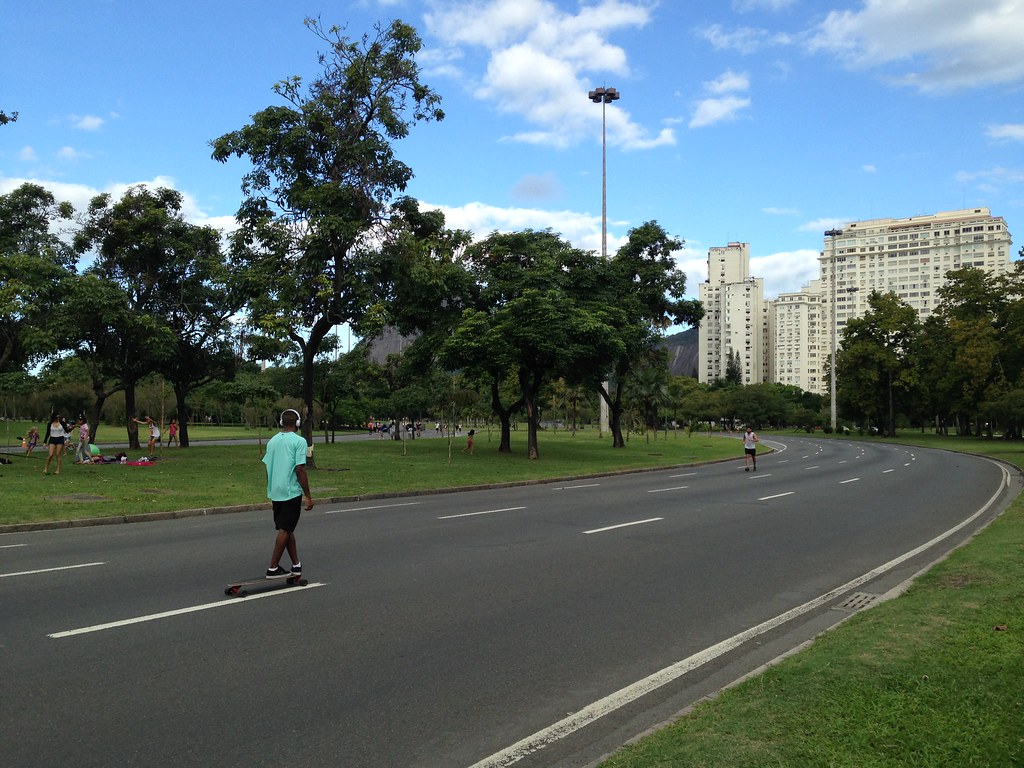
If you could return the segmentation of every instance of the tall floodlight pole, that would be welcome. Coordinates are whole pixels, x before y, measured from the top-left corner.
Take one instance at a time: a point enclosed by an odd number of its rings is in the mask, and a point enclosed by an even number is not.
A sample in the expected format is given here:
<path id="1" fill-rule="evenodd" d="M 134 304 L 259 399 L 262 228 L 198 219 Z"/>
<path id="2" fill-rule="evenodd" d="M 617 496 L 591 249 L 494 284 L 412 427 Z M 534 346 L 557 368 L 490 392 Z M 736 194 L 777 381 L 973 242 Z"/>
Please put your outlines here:
<path id="1" fill-rule="evenodd" d="M 606 151 L 606 105 L 620 98 L 619 92 L 614 88 L 601 87 L 589 92 L 588 96 L 593 102 L 602 104 L 602 224 L 601 253 L 602 259 L 607 259 L 607 174 Z M 602 435 L 609 429 L 609 422 L 608 405 L 603 396 L 600 400 L 600 417 L 599 428 Z M 605 381 L 605 390 L 610 394 L 609 382 Z"/>
<path id="2" fill-rule="evenodd" d="M 830 280 L 831 292 L 830 305 L 831 321 L 830 325 L 831 341 L 830 384 L 830 411 L 831 427 L 834 435 L 837 430 L 837 382 L 836 373 L 837 351 L 836 298 L 836 259 L 837 251 L 836 238 L 843 234 L 842 230 L 831 229 L 824 232 L 825 236 L 831 238 Z"/>

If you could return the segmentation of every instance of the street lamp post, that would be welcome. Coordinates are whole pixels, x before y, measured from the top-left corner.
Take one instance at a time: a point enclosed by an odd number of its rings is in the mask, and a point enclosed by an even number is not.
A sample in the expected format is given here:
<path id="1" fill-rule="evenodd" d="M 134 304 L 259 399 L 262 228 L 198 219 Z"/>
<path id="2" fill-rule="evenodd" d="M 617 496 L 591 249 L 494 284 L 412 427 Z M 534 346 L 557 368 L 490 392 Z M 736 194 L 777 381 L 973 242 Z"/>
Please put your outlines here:
<path id="1" fill-rule="evenodd" d="M 619 92 L 614 88 L 600 87 L 589 92 L 588 96 L 593 102 L 602 104 L 602 224 L 601 253 L 602 259 L 607 259 L 607 175 L 606 152 L 606 105 L 620 98 Z M 609 423 L 608 404 L 602 396 L 600 400 L 600 417 L 599 428 L 602 435 L 609 429 Z M 605 388 L 610 396 L 609 382 L 605 381 Z"/>
<path id="2" fill-rule="evenodd" d="M 836 367 L 837 345 L 836 308 L 836 238 L 843 234 L 842 230 L 831 229 L 823 233 L 827 237 L 831 237 L 830 281 L 831 287 L 830 309 L 831 317 L 830 327 L 831 341 L 830 382 L 830 417 L 832 433 L 836 433 L 837 427 L 837 398 Z"/>

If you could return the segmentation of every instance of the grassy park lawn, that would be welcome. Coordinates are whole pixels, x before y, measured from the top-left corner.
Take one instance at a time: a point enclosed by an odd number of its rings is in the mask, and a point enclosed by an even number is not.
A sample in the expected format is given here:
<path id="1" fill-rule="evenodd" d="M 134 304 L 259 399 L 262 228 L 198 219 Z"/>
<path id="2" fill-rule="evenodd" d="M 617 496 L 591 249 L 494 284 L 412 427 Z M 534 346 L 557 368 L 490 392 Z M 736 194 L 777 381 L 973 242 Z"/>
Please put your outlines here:
<path id="1" fill-rule="evenodd" d="M 633 435 L 624 451 L 611 449 L 609 438 L 599 439 L 595 431 L 541 433 L 539 461 L 526 459 L 524 430 L 512 432 L 512 454 L 498 454 L 498 432 L 482 430 L 476 437 L 476 453 L 464 455 L 465 436 L 456 436 L 449 447 L 448 439 L 432 437 L 410 441 L 372 439 L 315 445 L 317 470 L 309 475 L 315 499 L 396 494 L 499 483 L 545 480 L 732 458 L 740 460 L 741 448 L 738 441 L 699 434 L 661 433 L 655 440 Z M 261 448 L 258 444 L 204 445 L 200 443 L 187 449 L 164 448 L 161 457 L 150 466 L 76 465 L 66 455 L 61 475 L 42 475 L 46 452 L 41 444 L 27 460 L 16 450 L 10 457 L 14 463 L 0 467 L 0 483 L 4 490 L 4 502 L 0 507 L 0 525 L 115 516 L 264 503 L 266 487 Z M 99 436 L 115 439 L 114 428 L 105 427 Z M 129 452 L 129 459 L 140 459 L 145 450 Z M 256 432 L 240 436 L 255 438 Z"/>
<path id="2" fill-rule="evenodd" d="M 836 629 L 822 635 L 809 648 L 694 709 L 688 716 L 621 751 L 603 764 L 603 768 L 821 766 L 858 768 L 875 767 L 1024 766 L 1024 498 L 1019 497 L 1007 512 L 963 548 L 919 578 L 905 595 L 856 615 Z M 1024 467 L 1024 446 L 1019 442 L 938 437 L 908 432 L 899 435 L 899 442 L 986 454 Z"/>

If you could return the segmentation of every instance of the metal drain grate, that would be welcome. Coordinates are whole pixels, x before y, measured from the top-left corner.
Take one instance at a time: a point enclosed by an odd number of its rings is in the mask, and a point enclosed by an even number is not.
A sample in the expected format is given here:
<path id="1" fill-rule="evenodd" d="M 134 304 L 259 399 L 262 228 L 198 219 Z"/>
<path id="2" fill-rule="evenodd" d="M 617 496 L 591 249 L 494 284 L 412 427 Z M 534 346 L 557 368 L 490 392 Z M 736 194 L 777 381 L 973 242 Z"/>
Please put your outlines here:
<path id="1" fill-rule="evenodd" d="M 871 606 L 878 600 L 880 596 L 876 594 L 858 592 L 851 595 L 841 604 L 834 607 L 835 609 L 850 612 L 856 612 Z"/>

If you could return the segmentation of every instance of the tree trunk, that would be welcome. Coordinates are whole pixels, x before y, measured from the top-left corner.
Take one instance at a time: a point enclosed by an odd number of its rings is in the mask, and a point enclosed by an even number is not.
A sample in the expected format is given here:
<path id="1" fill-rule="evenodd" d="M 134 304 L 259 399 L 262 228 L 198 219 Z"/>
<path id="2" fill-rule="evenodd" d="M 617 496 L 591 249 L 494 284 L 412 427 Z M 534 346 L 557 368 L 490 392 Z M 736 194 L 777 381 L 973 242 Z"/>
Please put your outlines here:
<path id="1" fill-rule="evenodd" d="M 131 381 L 126 383 L 123 389 L 125 398 L 125 407 L 126 427 L 130 450 L 138 450 L 141 448 L 138 431 L 138 426 L 133 419 L 137 418 L 136 405 L 136 393 L 135 382 Z"/>
<path id="2" fill-rule="evenodd" d="M 491 379 L 491 405 L 493 412 L 497 415 L 501 426 L 498 453 L 511 453 L 510 443 L 511 421 L 512 414 L 523 406 L 522 398 L 507 409 L 503 407 L 500 399 L 499 380 L 495 377 Z"/>
<path id="3" fill-rule="evenodd" d="M 535 374 L 531 375 L 529 371 L 520 370 L 519 379 L 523 402 L 526 410 L 528 430 L 528 459 L 535 460 L 539 458 L 538 439 L 538 427 L 539 415 L 536 400 L 540 387 L 541 376 Z"/>
<path id="4" fill-rule="evenodd" d="M 622 385 L 617 381 L 615 387 L 615 397 L 609 404 L 609 414 L 610 422 L 609 427 L 612 434 L 612 442 L 613 448 L 624 448 L 625 446 L 622 429 L 622 415 L 624 411 Z"/>
<path id="5" fill-rule="evenodd" d="M 102 411 L 103 405 L 109 394 L 101 388 L 94 387 L 95 398 L 91 409 L 89 418 L 90 426 L 90 439 L 93 444 L 98 444 L 98 432 Z"/>
<path id="6" fill-rule="evenodd" d="M 313 447 L 314 425 L 313 421 L 314 409 L 314 361 L 321 342 L 332 326 L 329 316 L 325 315 L 319 318 L 310 329 L 308 339 L 303 339 L 297 335 L 292 336 L 298 342 L 303 356 L 302 398 L 305 412 L 302 416 L 302 434 L 308 444 L 306 469 L 316 469 Z"/>
<path id="7" fill-rule="evenodd" d="M 185 448 L 189 447 L 188 426 L 192 415 L 188 412 L 186 400 L 189 392 L 180 385 L 175 383 L 174 387 L 176 403 L 177 419 L 179 428 L 178 435 L 179 447 Z"/>

